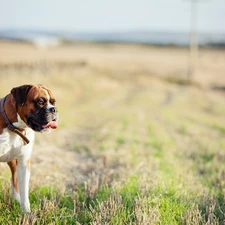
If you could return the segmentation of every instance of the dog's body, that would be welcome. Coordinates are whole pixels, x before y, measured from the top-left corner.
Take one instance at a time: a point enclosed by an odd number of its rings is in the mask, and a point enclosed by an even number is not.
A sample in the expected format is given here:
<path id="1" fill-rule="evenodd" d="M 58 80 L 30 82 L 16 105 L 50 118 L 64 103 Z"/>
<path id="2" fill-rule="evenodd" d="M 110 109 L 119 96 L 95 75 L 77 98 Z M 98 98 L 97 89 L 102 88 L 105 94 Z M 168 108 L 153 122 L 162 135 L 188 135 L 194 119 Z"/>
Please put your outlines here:
<path id="1" fill-rule="evenodd" d="M 57 128 L 57 124 L 58 114 L 55 105 L 55 101 L 50 90 L 41 85 L 25 85 L 11 89 L 11 94 L 9 94 L 3 99 L 1 99 L 0 110 L 0 162 L 7 162 L 12 172 L 12 192 L 15 199 L 20 202 L 20 205 L 23 212 L 29 212 L 30 210 L 29 195 L 30 161 L 31 154 L 34 141 L 34 131 L 41 132 L 49 132 L 53 127 L 53 129 Z"/>

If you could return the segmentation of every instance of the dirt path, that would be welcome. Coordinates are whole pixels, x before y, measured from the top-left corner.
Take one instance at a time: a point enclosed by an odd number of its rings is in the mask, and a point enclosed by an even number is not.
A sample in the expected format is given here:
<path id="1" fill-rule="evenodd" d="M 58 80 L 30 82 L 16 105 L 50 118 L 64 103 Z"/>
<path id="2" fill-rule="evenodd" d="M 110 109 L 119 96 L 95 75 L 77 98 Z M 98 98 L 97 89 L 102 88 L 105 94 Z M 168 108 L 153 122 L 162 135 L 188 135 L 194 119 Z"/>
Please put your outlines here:
<path id="1" fill-rule="evenodd" d="M 95 157 L 90 156 L 90 153 L 74 151 L 71 146 L 73 145 L 71 136 L 68 131 L 62 129 L 58 131 L 53 131 L 49 134 L 36 134 L 36 139 L 32 155 L 31 162 L 31 176 L 30 185 L 32 189 L 39 186 L 50 186 L 54 185 L 60 187 L 66 188 L 70 186 L 78 183 L 82 183 L 87 180 L 89 175 L 90 175 L 91 171 L 95 171 L 102 167 L 103 165 L 101 158 Z M 10 172 L 6 163 L 0 163 L 0 177 L 10 181 Z"/>

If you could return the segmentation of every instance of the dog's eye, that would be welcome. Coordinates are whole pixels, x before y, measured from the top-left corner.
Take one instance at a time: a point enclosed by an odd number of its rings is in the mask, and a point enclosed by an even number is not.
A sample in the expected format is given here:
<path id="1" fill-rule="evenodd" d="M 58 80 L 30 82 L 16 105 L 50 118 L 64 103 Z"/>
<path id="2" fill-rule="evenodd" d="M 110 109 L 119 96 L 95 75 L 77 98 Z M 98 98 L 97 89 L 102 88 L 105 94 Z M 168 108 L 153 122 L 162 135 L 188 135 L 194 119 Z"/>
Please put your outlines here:
<path id="1" fill-rule="evenodd" d="M 51 99 L 50 102 L 52 105 L 56 105 L 55 104 L 56 101 L 53 99 Z"/>
<path id="2" fill-rule="evenodd" d="M 40 101 L 37 103 L 41 106 L 45 105 L 44 104 L 44 101 Z"/>
<path id="3" fill-rule="evenodd" d="M 39 99 L 37 102 L 38 105 L 42 107 L 43 107 L 45 103 L 44 99 Z"/>

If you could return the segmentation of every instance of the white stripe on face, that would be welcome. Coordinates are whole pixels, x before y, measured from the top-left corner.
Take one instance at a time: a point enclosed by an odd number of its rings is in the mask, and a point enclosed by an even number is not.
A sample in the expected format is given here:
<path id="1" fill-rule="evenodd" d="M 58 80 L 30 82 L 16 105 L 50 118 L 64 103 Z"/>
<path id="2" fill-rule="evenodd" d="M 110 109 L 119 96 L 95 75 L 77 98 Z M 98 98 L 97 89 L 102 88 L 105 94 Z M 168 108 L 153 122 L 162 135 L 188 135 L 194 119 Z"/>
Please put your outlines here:
<path id="1" fill-rule="evenodd" d="M 47 107 L 47 109 L 49 109 L 55 106 L 51 104 L 50 101 L 50 96 L 47 90 L 45 90 L 47 99 L 47 104 L 48 102 Z"/>

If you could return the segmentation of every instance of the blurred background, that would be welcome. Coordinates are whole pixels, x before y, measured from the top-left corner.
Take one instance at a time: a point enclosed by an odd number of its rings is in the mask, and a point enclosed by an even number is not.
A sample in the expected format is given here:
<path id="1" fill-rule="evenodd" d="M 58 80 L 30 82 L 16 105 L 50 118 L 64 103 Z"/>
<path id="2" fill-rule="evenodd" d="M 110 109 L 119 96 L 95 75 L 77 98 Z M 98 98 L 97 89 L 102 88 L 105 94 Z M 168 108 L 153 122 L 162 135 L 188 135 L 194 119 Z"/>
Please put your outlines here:
<path id="1" fill-rule="evenodd" d="M 92 1 L 87 0 L 83 1 L 51 1 L 53 0 L 33 2 L 27 0 L 23 0 L 19 2 L 9 1 L 1 1 L 1 18 L 0 25 L 2 38 L 7 38 L 31 41 L 38 43 L 45 40 L 46 42 L 52 39 L 56 41 L 65 40 L 86 40 L 91 41 L 120 42 L 129 42 L 149 44 L 161 44 L 188 45 L 189 41 L 189 33 L 192 13 L 196 13 L 196 28 L 199 32 L 199 41 L 201 45 L 212 44 L 224 44 L 224 35 L 225 29 L 222 22 L 225 18 L 224 12 L 225 4 L 223 0 L 195 0 L 149 1 L 145 0 L 137 1 L 127 1 L 129 0 L 108 2 L 102 0 Z"/>
<path id="2" fill-rule="evenodd" d="M 131 201 L 135 208 L 143 204 L 148 206 L 140 211 L 146 214 L 137 224 L 207 224 L 208 218 L 214 219 L 211 224 L 223 224 L 224 219 L 225 161 L 225 143 L 224 139 L 225 129 L 225 24 L 225 0 L 172 0 L 168 1 L 138 0 L 109 1 L 99 0 L 94 1 L 86 0 L 80 1 L 74 0 L 56 1 L 50 0 L 28 1 L 0 0 L 0 96 L 4 96 L 10 92 L 11 88 L 27 83 L 41 83 L 50 88 L 55 96 L 60 116 L 58 129 L 53 131 L 49 135 L 37 134 L 32 161 L 31 190 L 37 186 L 55 184 L 63 190 L 74 190 L 75 185 L 85 185 L 86 197 L 94 200 L 104 186 L 111 188 L 124 198 L 129 191 L 129 183 L 138 188 L 138 195 L 131 191 Z M 7 167 L 1 163 L 1 177 L 10 172 Z M 161 211 L 164 199 L 171 204 Z M 93 211 L 89 211 L 95 219 L 102 216 Z M 176 209 L 181 206 L 182 216 Z"/>
<path id="3" fill-rule="evenodd" d="M 55 47 L 65 45 L 77 45 L 86 43 L 116 44 L 114 43 L 134 44 L 138 44 L 142 46 L 173 47 L 179 48 L 178 52 L 181 56 L 182 65 L 171 65 L 175 71 L 184 76 L 180 79 L 189 79 L 197 70 L 203 61 L 199 46 L 208 49 L 214 47 L 218 50 L 223 48 L 225 44 L 225 27 L 222 22 L 225 18 L 225 4 L 223 0 L 191 0 L 153 1 L 118 1 L 108 2 L 100 0 L 94 2 L 88 1 L 59 1 L 55 2 L 50 0 L 34 2 L 24 0 L 19 2 L 7 1 L 1 1 L 0 18 L 0 38 L 2 41 L 7 40 L 15 43 L 17 41 L 30 44 L 38 49 L 43 49 L 47 47 Z M 7 60 L 3 51 L 2 58 L 2 64 Z M 43 56 L 42 60 L 48 60 L 48 56 Z M 185 52 L 179 49 L 184 48 Z"/>

